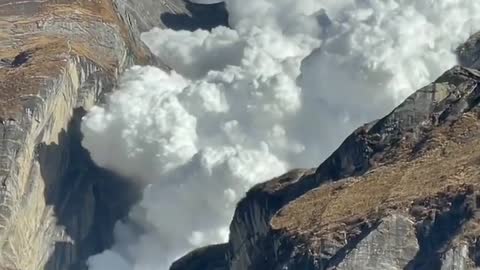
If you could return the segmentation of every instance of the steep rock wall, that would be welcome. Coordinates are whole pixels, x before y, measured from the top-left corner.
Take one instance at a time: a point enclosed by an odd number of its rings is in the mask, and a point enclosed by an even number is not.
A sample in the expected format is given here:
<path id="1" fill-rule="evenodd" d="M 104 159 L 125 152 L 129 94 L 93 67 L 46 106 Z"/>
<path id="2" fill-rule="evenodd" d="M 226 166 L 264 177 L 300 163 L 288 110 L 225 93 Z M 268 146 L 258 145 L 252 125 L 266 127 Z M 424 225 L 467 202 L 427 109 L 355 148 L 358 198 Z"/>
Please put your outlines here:
<path id="1" fill-rule="evenodd" d="M 182 13 L 187 11 L 181 1 L 128 1 L 128 9 L 122 9 L 127 2 L 114 0 L 66 0 L 24 1 L 6 0 L 0 2 L 0 227 L 0 268 L 16 270 L 50 270 L 85 269 L 84 260 L 93 253 L 101 251 L 112 242 L 112 229 L 115 222 L 127 213 L 129 205 L 137 199 L 139 193 L 124 179 L 94 165 L 86 152 L 80 145 L 81 135 L 79 131 L 80 120 L 85 111 L 101 99 L 104 94 L 111 91 L 119 74 L 131 64 L 160 64 L 140 40 L 139 32 L 158 24 L 162 13 Z M 178 7 L 173 11 L 168 7 L 173 3 Z M 136 14 L 142 14 L 140 23 Z M 144 13 L 144 9 L 155 12 Z"/>

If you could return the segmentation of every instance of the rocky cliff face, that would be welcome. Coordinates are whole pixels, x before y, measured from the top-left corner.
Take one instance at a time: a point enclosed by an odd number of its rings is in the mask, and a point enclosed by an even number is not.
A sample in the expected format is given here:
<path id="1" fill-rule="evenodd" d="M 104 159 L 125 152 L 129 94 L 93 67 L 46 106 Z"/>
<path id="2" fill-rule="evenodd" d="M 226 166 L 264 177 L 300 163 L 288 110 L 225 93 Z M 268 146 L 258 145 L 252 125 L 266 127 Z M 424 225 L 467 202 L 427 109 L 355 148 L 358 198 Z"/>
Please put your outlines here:
<path id="1" fill-rule="evenodd" d="M 480 73 L 478 69 L 479 36 L 475 35 L 458 49 L 459 60 L 462 65 L 452 68 L 431 84 L 417 91 L 385 117 L 359 128 L 318 168 L 306 170 L 298 169 L 251 189 L 237 207 L 231 226 L 230 240 L 226 245 L 207 247 L 192 253 L 176 262 L 172 269 L 256 270 L 261 269 L 283 270 L 290 269 L 340 269 L 344 270 L 391 269 L 439 269 L 444 270 L 477 269 L 480 263 L 479 258 L 480 213 L 477 206 L 480 202 L 479 162 L 480 132 Z M 216 260 L 215 266 L 207 267 L 201 262 L 207 255 Z"/>
<path id="2" fill-rule="evenodd" d="M 112 240 L 112 229 L 115 222 L 127 213 L 129 205 L 139 196 L 127 182 L 112 173 L 96 167 L 80 144 L 79 121 L 85 110 L 102 99 L 103 94 L 111 90 L 119 73 L 132 64 L 160 64 L 139 39 L 140 31 L 158 24 L 162 13 L 180 16 L 189 12 L 182 1 L 61 0 L 29 1 L 4 0 L 0 3 L 0 269 L 23 270 L 84 269 L 84 259 L 109 245 Z M 154 14 L 144 10 L 155 10 Z"/>

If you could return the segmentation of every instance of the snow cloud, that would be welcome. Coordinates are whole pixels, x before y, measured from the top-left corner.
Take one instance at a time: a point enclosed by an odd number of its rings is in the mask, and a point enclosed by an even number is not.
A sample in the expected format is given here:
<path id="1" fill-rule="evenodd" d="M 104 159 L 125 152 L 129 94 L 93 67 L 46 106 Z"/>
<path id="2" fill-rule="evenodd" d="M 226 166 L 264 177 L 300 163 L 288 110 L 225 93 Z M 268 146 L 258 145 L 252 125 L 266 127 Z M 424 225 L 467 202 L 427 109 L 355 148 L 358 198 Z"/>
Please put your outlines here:
<path id="1" fill-rule="evenodd" d="M 215 4 L 220 3 L 225 1 L 221 0 L 189 0 L 190 2 L 198 4 L 207 4 L 205 5 L 211 4 Z"/>
<path id="2" fill-rule="evenodd" d="M 132 209 L 128 220 L 116 226 L 116 242 L 112 249 L 89 259 L 90 270 L 165 270 L 177 258 L 195 247 L 227 240 L 229 223 L 236 203 L 252 185 L 283 173 L 290 168 L 316 166 L 335 149 L 347 134 L 357 126 L 385 114 L 409 94 L 435 78 L 455 63 L 454 48 L 480 26 L 480 1 L 473 0 L 226 0 L 231 28 L 219 27 L 210 31 L 198 30 L 194 32 L 155 29 L 143 34 L 143 39 L 154 52 L 175 70 L 171 72 L 148 66 L 131 68 L 122 76 L 117 90 L 108 97 L 105 105 L 93 108 L 84 119 L 82 129 L 85 136 L 83 143 L 97 164 L 147 184 L 142 201 Z"/>

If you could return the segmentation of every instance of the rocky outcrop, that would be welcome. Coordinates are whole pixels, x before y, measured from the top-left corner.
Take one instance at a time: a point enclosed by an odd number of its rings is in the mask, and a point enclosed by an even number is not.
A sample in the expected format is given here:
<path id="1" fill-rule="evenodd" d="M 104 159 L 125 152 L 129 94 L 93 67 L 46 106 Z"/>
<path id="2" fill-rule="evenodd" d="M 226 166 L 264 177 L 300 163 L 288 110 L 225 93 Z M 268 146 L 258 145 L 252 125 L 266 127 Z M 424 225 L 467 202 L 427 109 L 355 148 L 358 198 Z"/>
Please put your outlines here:
<path id="1" fill-rule="evenodd" d="M 80 146 L 79 122 L 86 109 L 102 99 L 103 95 L 112 89 L 119 74 L 126 68 L 134 63 L 161 65 L 140 40 L 139 32 L 158 24 L 160 16 L 165 13 L 181 16 L 188 11 L 182 1 L 62 0 L 28 1 L 5 0 L 0 2 L 0 229 L 0 269 L 25 270 L 47 269 L 51 270 L 84 269 L 84 259 L 111 244 L 113 224 L 128 212 L 128 207 L 138 198 L 138 192 L 122 178 L 95 166 L 84 149 Z"/>
<path id="2" fill-rule="evenodd" d="M 480 72 L 476 70 L 478 54 L 478 35 L 474 35 L 467 43 L 459 48 L 459 60 L 464 65 L 452 68 L 431 84 L 417 91 L 385 117 L 361 127 L 349 136 L 338 149 L 316 169 L 296 170 L 252 188 L 238 205 L 230 229 L 230 240 L 224 251 L 228 257 L 228 270 L 343 269 L 448 269 L 452 270 L 475 269 L 480 265 L 479 255 L 480 217 L 477 205 L 480 201 L 479 163 L 480 131 Z M 192 256 L 208 254 L 207 248 L 200 254 L 191 253 L 188 261 L 193 261 Z M 183 258 L 184 267 L 175 269 L 190 269 Z"/>
<path id="3" fill-rule="evenodd" d="M 466 67 L 478 69 L 480 66 L 480 31 L 471 36 L 468 40 L 457 48 L 457 57 L 458 61 L 461 65 Z"/>
<path id="4" fill-rule="evenodd" d="M 220 244 L 218 245 L 214 245 L 192 251 L 191 253 L 183 257 L 183 259 L 176 262 L 171 266 L 170 270 L 179 270 L 183 269 L 196 270 L 212 269 L 213 270 L 228 270 L 228 263 L 226 251 L 228 246 L 225 244 Z"/>
<path id="5" fill-rule="evenodd" d="M 416 242 L 414 222 L 408 217 L 396 214 L 392 214 L 381 221 L 377 228 L 368 234 L 356 244 L 355 248 L 345 256 L 338 265 L 337 269 L 342 270 L 352 270 L 363 269 L 367 270 L 386 269 L 404 269 L 419 250 L 418 240 Z"/>

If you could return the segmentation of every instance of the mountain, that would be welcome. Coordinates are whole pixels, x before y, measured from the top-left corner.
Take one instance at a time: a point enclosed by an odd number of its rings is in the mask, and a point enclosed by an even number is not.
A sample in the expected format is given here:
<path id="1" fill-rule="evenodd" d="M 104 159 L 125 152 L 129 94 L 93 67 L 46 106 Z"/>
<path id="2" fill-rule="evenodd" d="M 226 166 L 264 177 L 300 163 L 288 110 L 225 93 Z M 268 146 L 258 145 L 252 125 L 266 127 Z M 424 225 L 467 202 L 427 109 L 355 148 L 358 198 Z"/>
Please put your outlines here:
<path id="1" fill-rule="evenodd" d="M 5 0 L 0 2 L 0 229 L 0 269 L 23 270 L 56 269 L 61 270 L 85 268 L 84 262 L 90 255 L 102 251 L 113 242 L 112 232 L 114 223 L 128 213 L 128 207 L 138 199 L 140 188 L 133 186 L 120 177 L 108 171 L 96 167 L 85 150 L 81 147 L 79 127 L 81 117 L 91 106 L 102 100 L 103 95 L 111 90 L 121 72 L 133 64 L 151 64 L 163 66 L 139 40 L 139 33 L 160 23 L 160 14 L 184 17 L 190 14 L 183 1 L 89 0 L 64 0 L 30 1 Z"/>
<path id="2" fill-rule="evenodd" d="M 174 263 L 171 270 L 273 269 L 472 269 L 479 263 L 478 242 L 478 166 L 480 155 L 475 151 L 479 143 L 479 73 L 480 35 L 475 35 L 457 50 L 461 66 L 454 67 L 428 86 L 419 90 L 387 116 L 358 129 L 323 163 L 316 169 L 298 169 L 252 188 L 238 205 L 232 222 L 230 242 L 196 250 Z M 114 173 L 96 166 L 81 146 L 80 119 L 92 105 L 102 102 L 105 94 L 111 91 L 122 71 L 134 64 L 150 64 L 169 69 L 140 42 L 139 33 L 155 26 L 192 30 L 226 23 L 227 17 L 222 5 L 204 6 L 178 0 L 56 0 L 34 1 L 2 0 L 0 4 L 0 270 L 86 270 L 85 261 L 90 255 L 100 252 L 112 244 L 114 223 L 127 215 L 130 206 L 139 198 L 141 189 Z"/>
<path id="3" fill-rule="evenodd" d="M 171 270 L 245 270 L 270 269 L 274 270 L 299 269 L 438 269 L 445 270 L 476 269 L 480 263 L 479 242 L 480 212 L 477 206 L 480 202 L 480 167 L 480 73 L 477 69 L 480 35 L 476 34 L 457 50 L 460 66 L 453 67 L 432 83 L 418 90 L 385 117 L 364 125 L 353 132 L 328 159 L 317 168 L 293 170 L 284 175 L 253 187 L 238 205 L 230 229 L 230 238 L 227 244 L 213 246 L 194 251 L 173 264 Z"/>

